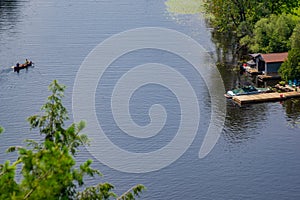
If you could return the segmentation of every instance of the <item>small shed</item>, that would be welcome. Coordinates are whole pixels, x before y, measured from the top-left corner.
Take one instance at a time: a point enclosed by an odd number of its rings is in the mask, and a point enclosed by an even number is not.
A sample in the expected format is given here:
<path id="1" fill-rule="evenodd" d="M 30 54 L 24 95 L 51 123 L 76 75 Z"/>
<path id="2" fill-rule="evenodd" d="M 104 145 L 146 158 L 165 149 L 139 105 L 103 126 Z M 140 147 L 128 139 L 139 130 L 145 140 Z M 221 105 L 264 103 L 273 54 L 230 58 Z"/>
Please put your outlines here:
<path id="1" fill-rule="evenodd" d="M 252 61 L 254 61 L 256 63 L 255 68 L 260 72 L 262 72 L 266 75 L 277 75 L 278 73 L 278 71 L 282 63 L 287 59 L 288 55 L 287 51 L 283 53 L 279 53 L 261 54 L 250 54 L 251 58 L 252 56 Z"/>

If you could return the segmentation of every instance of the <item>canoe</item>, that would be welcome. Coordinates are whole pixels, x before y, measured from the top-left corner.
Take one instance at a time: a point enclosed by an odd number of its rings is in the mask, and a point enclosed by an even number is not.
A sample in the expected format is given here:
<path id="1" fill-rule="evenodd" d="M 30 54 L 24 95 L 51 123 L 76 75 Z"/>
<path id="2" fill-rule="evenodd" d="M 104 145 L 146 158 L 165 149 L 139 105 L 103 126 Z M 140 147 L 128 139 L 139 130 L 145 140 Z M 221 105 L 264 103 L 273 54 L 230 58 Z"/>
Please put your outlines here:
<path id="1" fill-rule="evenodd" d="M 29 69 L 27 68 L 33 65 L 33 62 L 31 61 L 27 62 L 29 63 L 24 63 L 19 65 L 19 67 L 15 66 L 10 67 L 13 69 L 14 73 L 15 72 L 19 73 L 20 70 L 25 69 Z"/>

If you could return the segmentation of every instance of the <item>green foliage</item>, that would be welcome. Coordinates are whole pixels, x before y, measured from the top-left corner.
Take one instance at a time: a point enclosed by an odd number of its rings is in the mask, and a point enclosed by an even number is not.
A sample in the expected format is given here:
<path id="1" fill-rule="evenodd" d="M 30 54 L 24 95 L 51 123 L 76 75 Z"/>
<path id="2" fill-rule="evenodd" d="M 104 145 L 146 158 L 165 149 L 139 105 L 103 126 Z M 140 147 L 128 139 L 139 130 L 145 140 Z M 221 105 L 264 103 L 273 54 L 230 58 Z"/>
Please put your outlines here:
<path id="1" fill-rule="evenodd" d="M 106 200 L 106 199 L 115 198 L 118 200 L 135 200 L 137 196 L 138 197 L 139 197 L 142 191 L 146 189 L 144 185 L 139 184 L 131 188 L 126 192 L 120 196 L 119 197 L 114 193 L 110 191 L 115 188 L 114 187 L 114 186 L 109 183 L 102 183 L 104 184 L 99 184 L 96 186 L 86 188 L 86 190 L 77 194 L 77 197 L 81 200 L 97 200 L 101 199 Z"/>
<path id="2" fill-rule="evenodd" d="M 284 81 L 280 81 L 279 84 L 281 86 L 285 86 L 286 84 L 286 82 Z"/>
<path id="3" fill-rule="evenodd" d="M 99 184 L 96 186 L 86 188 L 84 191 L 77 194 L 77 197 L 82 200 L 100 200 L 104 199 L 105 200 L 111 198 L 111 197 L 116 198 L 117 198 L 117 195 L 110 191 L 115 187 L 109 183 L 102 183 L 104 184 Z"/>
<path id="4" fill-rule="evenodd" d="M 292 48 L 289 52 L 287 61 L 284 62 L 281 66 L 279 70 L 279 72 L 283 79 L 287 81 L 290 80 L 295 80 L 293 79 L 299 80 L 300 78 L 300 24 L 298 24 L 295 28 L 292 35 L 290 39 L 291 46 Z"/>
<path id="5" fill-rule="evenodd" d="M 218 29 L 219 32 L 226 32 L 229 30 L 235 31 L 238 27 L 241 22 L 246 21 L 246 15 L 245 11 L 246 11 L 244 8 L 250 5 L 247 1 L 241 1 L 237 4 L 235 1 L 231 0 L 216 0 L 208 1 L 209 0 L 205 1 L 206 12 L 212 15 L 213 16 L 210 20 L 214 27 Z"/>
<path id="6" fill-rule="evenodd" d="M 291 0 L 280 0 L 276 1 L 264 0 L 250 0 L 246 1 L 242 0 L 206 0 L 205 2 L 206 12 L 213 15 L 212 22 L 214 27 L 218 28 L 221 31 L 228 29 L 233 30 L 231 31 L 236 31 L 242 22 L 247 22 L 248 25 L 253 25 L 259 20 L 264 17 L 268 17 L 272 14 L 279 15 L 283 13 L 295 13 L 295 8 L 299 7 L 300 3 L 299 1 Z"/>
<path id="7" fill-rule="evenodd" d="M 0 126 L 0 134 L 4 132 L 4 128 Z"/>
<path id="8" fill-rule="evenodd" d="M 298 0 L 261 0 L 261 2 L 263 2 L 266 7 L 270 10 L 271 14 L 275 14 L 279 15 L 283 13 L 289 13 L 294 14 L 295 12 L 295 10 L 294 9 L 299 7 L 300 3 L 300 1 Z"/>
<path id="9" fill-rule="evenodd" d="M 296 26 L 290 39 L 291 43 L 291 48 L 294 49 L 300 49 L 300 24 L 296 24 L 298 25 Z"/>
<path id="10" fill-rule="evenodd" d="M 282 78 L 283 79 L 287 81 L 290 80 L 295 80 L 293 79 L 299 80 L 300 78 L 300 50 L 298 49 L 293 49 L 289 51 L 287 62 L 286 60 L 281 66 L 279 70 L 279 72 Z"/>
<path id="11" fill-rule="evenodd" d="M 17 195 L 20 193 L 20 189 L 19 185 L 15 182 L 15 178 L 16 164 L 18 163 L 15 163 L 11 165 L 10 162 L 11 161 L 7 161 L 2 165 L 1 163 L 0 168 L 0 191 L 1 191 L 0 195 L 0 199 L 12 199 Z"/>
<path id="12" fill-rule="evenodd" d="M 56 134 L 54 133 L 59 132 L 64 129 L 62 128 L 64 125 L 64 121 L 68 120 L 67 112 L 65 108 L 62 104 L 62 99 L 64 96 L 64 92 L 65 86 L 61 85 L 60 86 L 56 80 L 54 80 L 49 86 L 49 90 L 53 93 L 48 97 L 48 101 L 42 106 L 41 110 L 44 111 L 44 115 L 35 115 L 28 118 L 28 120 L 31 126 L 31 128 L 38 128 L 40 129 L 40 133 L 45 135 L 45 138 L 49 140 L 61 140 L 61 138 L 57 138 L 57 136 L 64 136 L 60 134 Z"/>
<path id="13" fill-rule="evenodd" d="M 118 198 L 116 194 L 112 192 L 114 185 L 107 183 L 99 184 L 93 187 L 89 187 L 80 192 L 77 191 L 79 187 L 84 186 L 84 176 L 92 177 L 102 175 L 99 171 L 91 167 L 92 160 L 88 160 L 82 164 L 77 169 L 75 156 L 79 147 L 88 143 L 88 137 L 80 133 L 86 124 L 82 121 L 77 124 L 73 123 L 68 127 L 64 129 L 64 123 L 68 118 L 67 111 L 62 104 L 62 100 L 65 87 L 61 85 L 55 80 L 50 84 L 49 89 L 52 93 L 45 104 L 41 109 L 44 113 L 41 115 L 35 115 L 28 118 L 30 124 L 32 129 L 39 129 L 41 135 L 46 136 L 42 142 L 32 140 L 26 140 L 27 147 L 10 147 L 7 152 L 12 152 L 17 151 L 18 155 L 18 159 L 11 165 L 9 160 L 0 166 L 0 199 L 93 199 L 103 199 Z M 132 199 L 139 196 L 145 186 L 137 185 L 120 197 L 126 196 L 126 199 Z M 19 163 L 21 166 L 21 172 L 22 178 L 19 183 L 15 181 L 16 168 Z"/>
<path id="14" fill-rule="evenodd" d="M 282 14 L 278 16 L 276 15 L 272 15 L 268 18 L 263 18 L 255 24 L 254 33 L 253 31 L 254 36 L 249 45 L 251 51 L 254 52 L 268 53 L 277 52 L 287 52 L 290 48 L 289 39 L 291 36 L 294 28 L 296 24 L 296 22 L 291 15 Z"/>
<path id="15" fill-rule="evenodd" d="M 117 198 L 117 200 L 135 200 L 135 196 L 138 196 L 139 198 L 139 194 L 144 190 L 145 190 L 145 187 L 143 185 L 139 184 L 139 185 L 133 187 L 126 192 L 124 194 Z"/>
<path id="16" fill-rule="evenodd" d="M 290 50 L 289 41 L 288 40 L 296 23 L 295 21 L 299 18 L 294 16 L 299 12 L 300 0 L 250 0 L 246 1 L 242 0 L 205 0 L 205 5 L 207 16 L 210 16 L 209 21 L 213 28 L 224 35 L 223 39 L 217 38 L 218 43 L 227 43 L 228 40 L 232 40 L 225 36 L 230 35 L 231 34 L 236 44 L 231 44 L 231 46 L 236 46 L 236 52 L 245 54 L 249 47 L 252 52 L 282 52 Z"/>

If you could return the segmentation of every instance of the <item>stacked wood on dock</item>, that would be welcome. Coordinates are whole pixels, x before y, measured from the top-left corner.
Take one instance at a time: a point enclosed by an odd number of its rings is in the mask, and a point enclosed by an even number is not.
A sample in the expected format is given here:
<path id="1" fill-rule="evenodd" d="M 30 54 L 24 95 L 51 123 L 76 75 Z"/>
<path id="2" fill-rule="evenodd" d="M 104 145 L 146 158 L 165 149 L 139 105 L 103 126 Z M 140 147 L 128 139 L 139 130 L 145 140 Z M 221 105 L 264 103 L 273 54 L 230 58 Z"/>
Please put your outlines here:
<path id="1" fill-rule="evenodd" d="M 257 79 L 262 82 L 269 80 L 281 80 L 281 76 L 277 75 L 259 75 L 258 74 Z"/>
<path id="2" fill-rule="evenodd" d="M 276 87 L 275 88 L 280 90 L 281 91 L 288 92 L 295 91 L 295 88 L 292 87 L 287 85 L 286 86 L 282 86 L 278 84 L 274 86 Z"/>

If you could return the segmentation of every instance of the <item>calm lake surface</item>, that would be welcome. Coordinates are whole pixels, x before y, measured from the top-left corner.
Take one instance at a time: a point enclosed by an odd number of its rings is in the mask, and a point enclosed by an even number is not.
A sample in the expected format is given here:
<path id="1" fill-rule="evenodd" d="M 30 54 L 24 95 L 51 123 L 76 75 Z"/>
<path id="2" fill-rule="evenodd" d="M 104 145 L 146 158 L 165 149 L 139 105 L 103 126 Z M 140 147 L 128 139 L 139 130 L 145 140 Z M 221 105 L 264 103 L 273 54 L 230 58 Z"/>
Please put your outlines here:
<path id="1" fill-rule="evenodd" d="M 202 78 L 198 76 L 187 61 L 169 52 L 155 49 L 143 49 L 123 55 L 112 63 L 99 82 L 95 95 L 95 107 L 97 118 L 101 121 L 103 130 L 116 146 L 131 152 L 147 153 L 162 148 L 174 138 L 180 122 L 180 106 L 175 94 L 165 87 L 154 84 L 139 88 L 130 99 L 130 112 L 136 124 L 144 126 L 150 123 L 148 112 L 152 104 L 160 104 L 165 107 L 167 115 L 166 124 L 158 135 L 144 139 L 136 138 L 123 133 L 114 121 L 110 107 L 110 96 L 117 81 L 124 73 L 133 67 L 146 63 L 160 63 L 172 66 L 182 74 L 196 87 L 196 94 L 199 99 L 200 115 L 199 129 L 193 142 L 184 154 L 170 165 L 157 171 L 145 173 L 129 173 L 121 172 L 101 163 L 95 159 L 93 166 L 103 173 L 105 177 L 87 180 L 87 184 L 95 184 L 101 181 L 109 181 L 115 185 L 117 193 L 125 192 L 128 188 L 138 183 L 144 184 L 147 188 L 141 199 L 291 199 L 300 199 L 300 109 L 299 102 L 294 100 L 282 103 L 269 103 L 245 106 L 240 108 L 228 100 L 225 124 L 219 140 L 211 152 L 203 159 L 199 159 L 198 153 L 210 121 L 211 107 L 208 89 Z M 72 122 L 72 93 L 76 75 L 84 59 L 97 45 L 113 35 L 131 29 L 143 27 L 159 27 L 171 29 L 181 32 L 191 37 L 204 47 L 211 54 L 215 54 L 214 46 L 210 41 L 210 34 L 201 17 L 197 15 L 173 15 L 168 12 L 164 0 L 126 0 L 120 1 L 98 0 L 77 1 L 73 0 L 34 0 L 6 1 L 0 1 L 0 123 L 7 131 L 0 136 L 0 163 L 15 158 L 16 154 L 6 154 L 5 150 L 10 146 L 22 144 L 25 138 L 38 138 L 34 132 L 30 132 L 28 124 L 25 119 L 29 116 L 38 112 L 48 95 L 47 87 L 52 80 L 56 79 L 67 86 L 64 102 Z M 23 62 L 27 58 L 33 60 L 36 66 L 17 75 L 9 68 L 17 62 Z M 226 89 L 232 88 L 238 79 L 234 72 L 221 68 L 220 70 Z M 93 157 L 85 148 L 78 156 L 79 162 Z M 154 161 L 159 164 L 164 158 Z"/>

